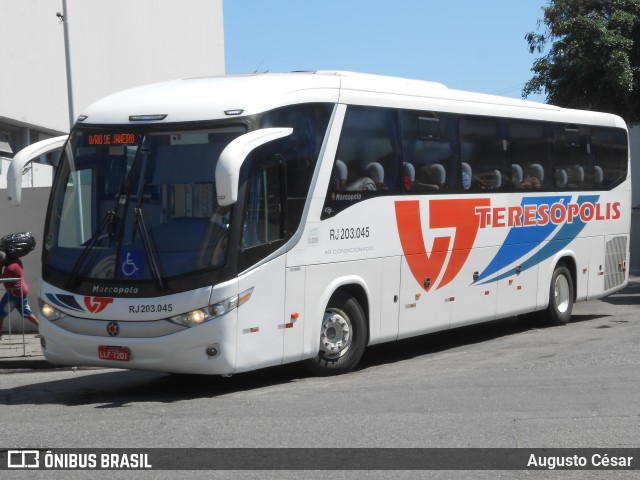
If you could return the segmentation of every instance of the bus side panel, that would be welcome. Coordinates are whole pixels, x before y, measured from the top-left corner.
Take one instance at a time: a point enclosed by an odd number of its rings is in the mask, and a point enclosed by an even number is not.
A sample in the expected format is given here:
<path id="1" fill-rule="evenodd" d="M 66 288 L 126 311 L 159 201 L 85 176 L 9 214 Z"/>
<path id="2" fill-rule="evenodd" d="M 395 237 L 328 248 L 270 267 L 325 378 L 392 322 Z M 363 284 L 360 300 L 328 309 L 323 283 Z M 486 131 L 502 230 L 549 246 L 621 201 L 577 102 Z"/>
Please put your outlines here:
<path id="1" fill-rule="evenodd" d="M 574 255 L 576 267 L 576 278 L 574 279 L 576 286 L 575 301 L 582 301 L 586 300 L 588 292 L 589 262 L 590 253 L 589 248 L 591 239 L 587 237 L 574 240 L 569 247 Z"/>
<path id="2" fill-rule="evenodd" d="M 587 299 L 591 299 L 596 298 L 601 295 L 604 290 L 604 279 L 605 241 L 604 236 L 598 236 L 589 238 L 589 261 L 588 292 Z"/>
<path id="3" fill-rule="evenodd" d="M 286 270 L 286 290 L 285 307 L 282 325 L 279 327 L 283 329 L 284 340 L 283 353 L 283 363 L 293 362 L 301 360 L 302 354 L 305 328 L 307 328 L 313 319 L 307 319 L 305 313 L 305 301 L 306 271 L 306 267 L 293 267 Z"/>
<path id="4" fill-rule="evenodd" d="M 238 308 L 237 339 L 237 367 L 236 372 L 240 372 L 270 366 L 281 364 L 283 356 L 283 345 L 284 331 L 281 327 L 284 322 L 285 267 L 286 255 L 282 255 L 239 277 L 239 291 L 243 292 L 253 287 L 252 295 L 246 302 Z"/>
<path id="5" fill-rule="evenodd" d="M 539 268 L 536 251 L 532 256 L 521 260 L 510 269 L 510 275 L 498 280 L 498 309 L 497 318 L 503 318 L 526 312 L 535 311 L 537 304 L 537 295 Z M 534 251 L 536 246 L 529 244 L 514 244 L 505 246 L 501 255 L 508 259 L 520 257 L 518 253 L 512 253 L 512 251 Z M 529 268 L 523 268 L 524 261 L 533 261 L 533 265 Z"/>
<path id="6" fill-rule="evenodd" d="M 450 300 L 452 294 L 449 289 L 437 290 L 437 277 L 420 279 L 424 283 L 420 284 L 409 267 L 409 262 L 412 255 L 408 255 L 409 261 L 405 258 L 402 263 L 401 272 L 400 310 L 399 333 L 398 338 L 401 339 L 432 332 L 448 329 L 451 321 L 452 304 Z M 417 257 L 421 257 L 425 254 L 418 254 Z"/>
<path id="7" fill-rule="evenodd" d="M 451 284 L 452 288 L 448 289 L 451 293 L 450 300 L 452 304 L 452 315 L 451 326 L 455 327 L 493 320 L 496 316 L 498 296 L 496 282 L 492 281 L 474 286 L 474 277 L 496 256 L 498 251 L 497 247 L 474 248 L 466 254 L 454 255 L 452 260 L 458 273 L 455 281 Z"/>
<path id="8" fill-rule="evenodd" d="M 399 314 L 399 300 L 401 265 L 401 256 L 382 258 L 381 309 L 379 328 L 379 335 L 371 338 L 369 344 L 380 343 L 397 339 L 398 335 L 399 322 L 398 318 Z"/>

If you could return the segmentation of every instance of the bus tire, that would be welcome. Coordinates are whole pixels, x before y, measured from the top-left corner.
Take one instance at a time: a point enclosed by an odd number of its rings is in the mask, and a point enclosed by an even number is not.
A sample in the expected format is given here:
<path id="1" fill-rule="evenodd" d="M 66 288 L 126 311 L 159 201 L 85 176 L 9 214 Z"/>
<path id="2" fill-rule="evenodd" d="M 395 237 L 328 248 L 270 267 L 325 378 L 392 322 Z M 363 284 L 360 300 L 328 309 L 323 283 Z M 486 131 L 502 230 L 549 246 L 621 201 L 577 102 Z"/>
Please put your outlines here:
<path id="1" fill-rule="evenodd" d="M 362 357 L 367 341 L 367 326 L 363 310 L 357 299 L 345 292 L 338 291 L 331 298 L 324 312 L 320 332 L 320 346 L 318 355 L 306 361 L 305 366 L 309 372 L 315 375 L 333 375 L 346 373 L 354 369 Z"/>
<path id="2" fill-rule="evenodd" d="M 550 284 L 549 297 L 549 304 L 546 311 L 546 319 L 548 323 L 554 326 L 566 325 L 571 317 L 573 305 L 574 291 L 572 278 L 570 270 L 564 264 L 559 264 L 554 271 Z"/>

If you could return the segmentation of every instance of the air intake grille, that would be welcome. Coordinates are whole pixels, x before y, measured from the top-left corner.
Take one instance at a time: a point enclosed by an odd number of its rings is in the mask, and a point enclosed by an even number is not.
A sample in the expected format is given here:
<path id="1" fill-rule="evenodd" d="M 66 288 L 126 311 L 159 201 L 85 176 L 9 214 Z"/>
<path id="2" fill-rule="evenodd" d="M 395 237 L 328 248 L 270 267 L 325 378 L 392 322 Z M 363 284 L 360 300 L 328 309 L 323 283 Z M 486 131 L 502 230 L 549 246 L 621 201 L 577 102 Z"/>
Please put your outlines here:
<path id="1" fill-rule="evenodd" d="M 611 239 L 606 244 L 605 277 L 605 290 L 611 289 L 623 283 L 625 279 L 627 244 L 627 237 L 623 236 L 619 236 Z"/>

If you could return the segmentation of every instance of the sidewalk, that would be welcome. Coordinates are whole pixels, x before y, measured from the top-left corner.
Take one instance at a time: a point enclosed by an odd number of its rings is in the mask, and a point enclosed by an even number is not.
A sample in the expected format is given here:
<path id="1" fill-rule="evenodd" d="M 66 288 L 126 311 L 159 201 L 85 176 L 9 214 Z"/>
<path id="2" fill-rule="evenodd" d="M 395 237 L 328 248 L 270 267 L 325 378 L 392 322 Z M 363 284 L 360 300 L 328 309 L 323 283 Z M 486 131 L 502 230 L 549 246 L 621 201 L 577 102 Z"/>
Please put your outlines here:
<path id="1" fill-rule="evenodd" d="M 35 333 L 25 333 L 24 335 L 21 333 L 12 333 L 11 337 L 7 332 L 3 334 L 4 340 L 0 341 L 0 371 L 5 370 L 15 370 L 26 369 L 33 370 L 58 368 L 57 366 L 46 361 L 42 353 L 40 345 L 40 339 L 35 338 Z"/>

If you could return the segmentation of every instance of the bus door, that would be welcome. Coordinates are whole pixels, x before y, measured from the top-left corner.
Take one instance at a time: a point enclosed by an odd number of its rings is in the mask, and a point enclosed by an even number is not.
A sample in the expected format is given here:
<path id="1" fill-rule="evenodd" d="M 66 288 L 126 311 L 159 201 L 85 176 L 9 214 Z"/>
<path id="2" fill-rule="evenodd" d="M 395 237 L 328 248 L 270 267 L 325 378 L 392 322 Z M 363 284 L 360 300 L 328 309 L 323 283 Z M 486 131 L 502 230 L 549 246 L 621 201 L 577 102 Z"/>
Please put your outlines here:
<path id="1" fill-rule="evenodd" d="M 282 364 L 284 330 L 282 326 L 285 314 L 286 264 L 286 254 L 277 254 L 285 242 L 284 213 L 284 167 L 280 159 L 275 156 L 260 157 L 256 155 L 251 161 L 245 188 L 245 196 L 242 220 L 241 244 L 238 262 L 240 271 L 245 271 L 239 277 L 239 292 L 250 292 L 250 298 L 244 301 L 238 311 L 237 352 L 237 372 L 251 368 Z"/>

